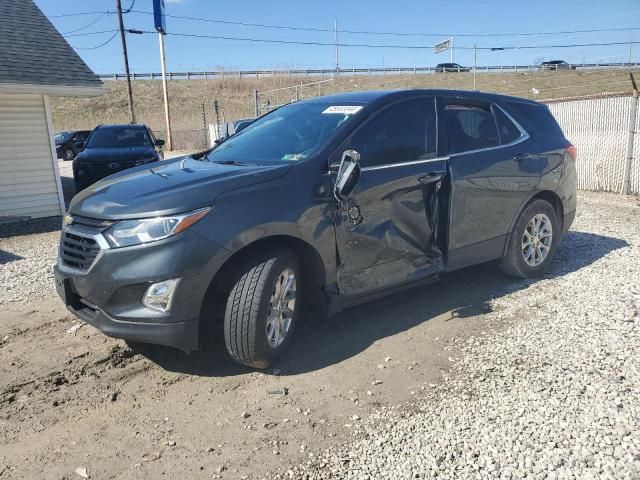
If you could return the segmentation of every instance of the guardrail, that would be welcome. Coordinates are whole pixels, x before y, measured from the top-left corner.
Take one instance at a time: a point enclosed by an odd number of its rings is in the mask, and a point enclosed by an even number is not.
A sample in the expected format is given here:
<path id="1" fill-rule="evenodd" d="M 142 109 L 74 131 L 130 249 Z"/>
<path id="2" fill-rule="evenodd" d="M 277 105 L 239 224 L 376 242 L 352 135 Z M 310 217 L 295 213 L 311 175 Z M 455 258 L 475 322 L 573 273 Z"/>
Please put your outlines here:
<path id="1" fill-rule="evenodd" d="M 430 66 L 422 67 L 415 66 L 413 67 L 393 67 L 326 69 L 277 69 L 201 71 L 167 72 L 168 79 L 188 79 L 197 78 L 201 79 L 234 77 L 239 78 L 247 77 L 284 76 L 315 76 L 338 75 L 376 75 L 399 74 L 423 74 L 444 73 Z M 493 65 L 489 66 L 476 66 L 476 72 L 510 72 L 543 71 L 553 70 L 553 67 L 536 65 Z M 639 67 L 640 63 L 636 62 L 628 63 L 590 63 L 572 64 L 555 69 L 560 70 L 582 70 Z M 161 72 L 151 72 L 149 73 L 131 73 L 131 79 L 161 79 Z M 126 75 L 121 73 L 110 73 L 108 74 L 99 74 L 98 78 L 117 80 L 126 79 Z M 472 71 L 473 67 L 464 67 L 464 71 Z M 459 73 L 449 69 L 446 73 Z"/>

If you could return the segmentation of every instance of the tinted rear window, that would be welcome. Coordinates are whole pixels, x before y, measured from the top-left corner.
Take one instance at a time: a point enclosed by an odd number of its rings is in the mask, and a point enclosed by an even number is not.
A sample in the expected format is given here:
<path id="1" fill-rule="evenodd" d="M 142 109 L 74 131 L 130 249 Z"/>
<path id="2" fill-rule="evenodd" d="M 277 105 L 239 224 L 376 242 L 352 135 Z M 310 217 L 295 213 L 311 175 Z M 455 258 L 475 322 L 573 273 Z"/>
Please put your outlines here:
<path id="1" fill-rule="evenodd" d="M 456 104 L 450 104 L 445 107 L 444 113 L 449 139 L 449 149 L 450 153 L 457 153 L 498 146 L 499 142 L 498 134 L 493 116 L 490 110 L 476 106 Z"/>
<path id="2" fill-rule="evenodd" d="M 528 132 L 561 138 L 564 138 L 564 134 L 557 122 L 549 110 L 547 106 L 539 104 L 533 104 L 521 102 L 508 102 L 508 105 L 515 118 Z"/>
<path id="3" fill-rule="evenodd" d="M 516 140 L 521 136 L 521 132 L 507 116 L 503 112 L 500 108 L 495 108 L 494 106 L 494 111 L 498 127 L 498 131 L 502 145 L 508 144 Z"/>

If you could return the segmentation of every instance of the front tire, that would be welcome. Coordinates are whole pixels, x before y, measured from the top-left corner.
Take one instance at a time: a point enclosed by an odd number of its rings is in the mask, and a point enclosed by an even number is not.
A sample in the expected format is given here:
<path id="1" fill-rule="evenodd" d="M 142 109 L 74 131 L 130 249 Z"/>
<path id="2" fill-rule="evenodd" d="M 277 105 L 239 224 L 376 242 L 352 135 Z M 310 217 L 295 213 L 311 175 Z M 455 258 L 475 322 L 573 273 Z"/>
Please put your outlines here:
<path id="1" fill-rule="evenodd" d="M 285 249 L 275 249 L 253 255 L 239 270 L 239 277 L 235 282 L 227 300 L 224 322 L 224 334 L 227 351 L 234 361 L 247 366 L 263 369 L 269 367 L 282 356 L 290 344 L 300 308 L 301 279 L 298 259 L 292 251 Z"/>
<path id="2" fill-rule="evenodd" d="M 519 278 L 528 278 L 537 277 L 545 273 L 553 258 L 562 234 L 562 227 L 555 210 L 546 200 L 537 199 L 528 204 L 517 220 L 509 240 L 507 251 L 500 264 L 501 270 L 508 275 Z"/>
<path id="3" fill-rule="evenodd" d="M 64 161 L 72 161 L 75 157 L 75 152 L 70 148 L 65 148 L 62 153 L 62 157 Z"/>

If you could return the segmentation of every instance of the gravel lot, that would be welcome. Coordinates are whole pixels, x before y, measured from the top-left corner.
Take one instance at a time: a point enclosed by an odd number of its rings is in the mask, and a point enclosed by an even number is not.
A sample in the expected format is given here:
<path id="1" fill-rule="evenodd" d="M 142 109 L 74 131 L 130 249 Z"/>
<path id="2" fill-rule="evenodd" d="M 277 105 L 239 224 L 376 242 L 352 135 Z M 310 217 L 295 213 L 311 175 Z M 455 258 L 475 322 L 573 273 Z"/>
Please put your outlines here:
<path id="1" fill-rule="evenodd" d="M 544 279 L 533 281 L 509 280 L 487 265 L 456 272 L 423 289 L 351 309 L 324 326 L 301 328 L 291 354 L 278 365 L 279 374 L 259 374 L 228 363 L 219 344 L 189 357 L 167 349 L 150 348 L 146 354 L 129 352 L 122 342 L 108 338 L 86 325 L 75 334 L 64 333 L 75 321 L 56 300 L 50 271 L 56 255 L 59 219 L 36 222 L 0 232 L 0 336 L 0 475 L 6 464 L 9 478 L 76 478 L 75 467 L 88 466 L 92 478 L 264 478 L 329 478 L 367 479 L 402 478 L 640 478 L 640 199 L 585 192 L 579 194 L 579 215 L 559 249 L 551 271 Z M 285 387 L 290 391 L 285 398 L 270 393 Z M 149 452 L 158 452 L 159 460 L 145 461 Z"/>
<path id="2" fill-rule="evenodd" d="M 369 479 L 392 478 L 512 478 L 605 479 L 640 478 L 640 203 L 636 198 L 581 192 L 578 218 L 562 245 L 548 278 L 537 282 L 523 282 L 522 288 L 492 301 L 489 316 L 496 328 L 460 343 L 461 356 L 452 359 L 454 368 L 418 402 L 400 407 L 379 409 L 368 420 L 354 423 L 354 442 L 326 451 L 305 464 L 279 475 L 283 477 Z"/>

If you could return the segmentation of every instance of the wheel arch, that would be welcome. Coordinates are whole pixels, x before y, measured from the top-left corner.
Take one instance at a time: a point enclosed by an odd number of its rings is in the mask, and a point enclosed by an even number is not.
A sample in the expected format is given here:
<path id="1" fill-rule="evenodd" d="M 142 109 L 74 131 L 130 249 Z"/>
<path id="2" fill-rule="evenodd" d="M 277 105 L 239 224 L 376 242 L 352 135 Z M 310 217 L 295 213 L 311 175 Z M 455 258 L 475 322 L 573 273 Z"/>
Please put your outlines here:
<path id="1" fill-rule="evenodd" d="M 556 193 L 550 190 L 542 190 L 533 194 L 525 201 L 522 204 L 514 216 L 509 226 L 508 234 L 503 249 L 503 256 L 505 255 L 513 232 L 513 229 L 518 219 L 526 207 L 535 200 L 540 199 L 547 201 L 555 210 L 562 229 L 564 221 L 564 207 L 560 198 Z"/>
<path id="2" fill-rule="evenodd" d="M 200 318 L 205 321 L 200 323 L 210 323 L 206 320 L 214 318 L 210 309 L 215 309 L 222 304 L 226 304 L 228 294 L 232 287 L 232 281 L 241 262 L 254 252 L 274 248 L 287 248 L 293 251 L 298 258 L 303 278 L 311 280 L 303 282 L 305 290 L 302 294 L 306 297 L 315 292 L 321 294 L 322 290 L 326 283 L 326 269 L 320 253 L 309 243 L 297 237 L 286 235 L 273 235 L 255 240 L 235 251 L 224 263 L 214 276 L 211 281 L 202 304 Z"/>

